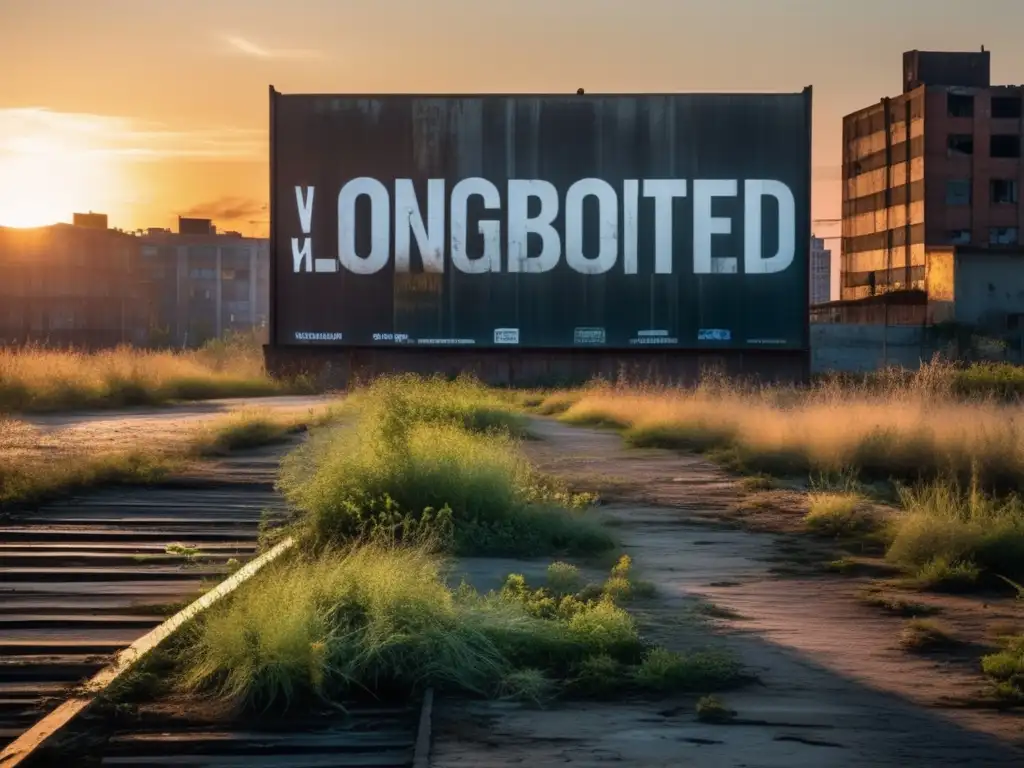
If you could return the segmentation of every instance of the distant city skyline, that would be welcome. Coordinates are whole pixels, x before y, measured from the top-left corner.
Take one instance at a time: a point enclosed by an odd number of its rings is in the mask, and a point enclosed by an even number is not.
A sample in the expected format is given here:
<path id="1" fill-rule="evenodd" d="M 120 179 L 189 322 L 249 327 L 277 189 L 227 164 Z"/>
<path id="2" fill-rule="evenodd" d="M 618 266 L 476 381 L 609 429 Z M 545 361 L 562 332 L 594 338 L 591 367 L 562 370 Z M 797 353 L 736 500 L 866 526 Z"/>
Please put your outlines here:
<path id="1" fill-rule="evenodd" d="M 286 92 L 366 92 L 611 91 L 796 91 L 814 85 L 813 228 L 833 251 L 833 281 L 838 275 L 841 157 L 842 116 L 899 91 L 903 50 L 991 50 L 993 83 L 1024 82 L 1024 54 L 1015 38 L 1024 21 L 1024 4 L 1016 0 L 931 0 L 863 0 L 858 4 L 822 3 L 817 0 L 720 0 L 715 4 L 690 0 L 522 0 L 512 5 L 463 0 L 294 0 L 285 6 L 271 0 L 96 0 L 88 5 L 59 0 L 0 0 L 0 68 L 15 73 L 0 90 L 0 225 L 29 225 L 71 220 L 73 211 L 102 211 L 123 230 L 173 226 L 178 215 L 209 216 L 222 228 L 263 236 L 267 218 L 267 85 Z"/>

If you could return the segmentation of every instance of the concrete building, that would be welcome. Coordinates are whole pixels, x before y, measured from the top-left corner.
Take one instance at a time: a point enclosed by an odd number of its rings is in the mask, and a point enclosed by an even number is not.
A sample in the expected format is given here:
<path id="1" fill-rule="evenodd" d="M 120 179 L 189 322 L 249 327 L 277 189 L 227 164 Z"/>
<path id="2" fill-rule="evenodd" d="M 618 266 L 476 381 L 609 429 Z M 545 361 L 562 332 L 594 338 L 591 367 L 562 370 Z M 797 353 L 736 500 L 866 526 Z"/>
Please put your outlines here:
<path id="1" fill-rule="evenodd" d="M 989 51 L 968 53 L 910 51 L 903 55 L 903 93 L 845 116 L 843 126 L 843 184 L 841 300 L 854 300 L 894 291 L 925 290 L 931 252 L 947 253 L 950 246 L 964 249 L 964 255 L 1018 250 L 1024 218 L 1019 192 L 1024 181 L 1024 165 L 1021 161 L 1022 118 L 1022 86 L 991 86 Z"/>
<path id="2" fill-rule="evenodd" d="M 179 219 L 179 233 L 153 228 L 139 237 L 142 261 L 157 287 L 156 326 L 151 337 L 160 343 L 177 347 L 193 347 L 231 331 L 245 331 L 265 327 L 269 311 L 269 242 L 264 239 L 245 238 L 234 232 L 218 234 L 209 220 Z"/>
<path id="3" fill-rule="evenodd" d="M 85 217 L 85 226 L 62 224 L 26 229 L 0 227 L 0 343 L 9 344 L 33 343 L 92 348 L 101 348 L 126 343 L 138 345 L 147 343 L 154 288 L 147 273 L 140 268 L 138 239 L 128 234 L 98 226 L 98 219 Z"/>
<path id="4" fill-rule="evenodd" d="M 813 306 L 831 301 L 831 250 L 825 248 L 825 240 L 811 235 L 810 269 L 810 303 Z"/>

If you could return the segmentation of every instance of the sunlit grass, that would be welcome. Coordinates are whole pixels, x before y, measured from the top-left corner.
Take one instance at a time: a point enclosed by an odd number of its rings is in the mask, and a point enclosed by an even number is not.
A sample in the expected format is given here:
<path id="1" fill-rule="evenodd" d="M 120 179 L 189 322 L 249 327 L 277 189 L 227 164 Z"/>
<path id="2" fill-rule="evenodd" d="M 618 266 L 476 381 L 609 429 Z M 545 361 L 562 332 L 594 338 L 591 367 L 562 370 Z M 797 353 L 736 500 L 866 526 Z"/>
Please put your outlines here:
<path id="1" fill-rule="evenodd" d="M 975 486 L 964 488 L 951 481 L 939 481 L 901 490 L 902 512 L 891 520 L 892 538 L 887 557 L 896 563 L 916 570 L 921 584 L 937 587 L 966 587 L 976 583 L 982 571 L 1001 576 L 1018 579 L 1024 577 L 1024 503 L 1015 495 L 1000 499 L 983 493 Z"/>
<path id="2" fill-rule="evenodd" d="M 591 551 L 609 549 L 613 539 L 585 511 L 591 496 L 571 493 L 552 480 L 537 473 L 524 454 L 516 436 L 524 430 L 523 416 L 503 399 L 473 381 L 422 380 L 415 377 L 383 378 L 353 396 L 356 420 L 351 424 L 323 432 L 284 460 L 280 485 L 290 502 L 303 514 L 299 525 L 305 541 L 314 548 L 362 539 L 379 529 L 393 529 L 399 537 L 416 536 L 426 530 L 451 538 L 457 552 L 531 554 L 555 551 Z"/>
<path id="3" fill-rule="evenodd" d="M 311 560 L 297 558 L 277 566 L 259 577 L 223 606 L 210 610 L 198 623 L 181 656 L 184 669 L 181 678 L 186 689 L 214 696 L 234 706 L 266 708 L 311 701 L 367 697 L 403 699 L 429 686 L 441 692 L 542 701 L 557 695 L 593 695 L 645 691 L 710 691 L 740 683 L 740 665 L 725 652 L 677 654 L 653 647 L 642 638 L 632 617 L 607 596 L 588 599 L 529 587 L 522 576 L 511 575 L 501 591 L 482 595 L 466 585 L 451 590 L 444 582 L 444 560 L 422 547 L 366 544 L 340 550 L 328 550 Z"/>
<path id="4" fill-rule="evenodd" d="M 712 377 L 693 389 L 637 385 L 595 386 L 570 394 L 551 395 L 550 411 L 557 412 L 570 403 L 559 418 L 569 423 L 620 427 L 630 445 L 710 452 L 731 466 L 749 473 L 764 472 L 775 475 L 843 471 L 851 468 L 864 480 L 897 478 L 907 480 L 930 479 L 946 473 L 965 480 L 975 470 L 983 487 L 1024 487 L 1024 409 L 1015 403 L 1008 404 L 991 398 L 964 400 L 962 396 L 978 392 L 985 373 L 981 368 L 962 371 L 936 364 L 912 376 L 893 376 L 886 382 L 881 377 L 859 384 L 831 380 L 807 389 L 743 386 Z M 1012 377 L 1000 368 L 997 383 Z M 993 385 L 993 392 L 1005 389 L 1005 384 Z"/>
<path id="5" fill-rule="evenodd" d="M 178 443 L 163 447 L 141 443 L 114 450 L 71 448 L 54 452 L 33 450 L 33 439 L 37 434 L 30 424 L 0 415 L 0 505 L 39 503 L 61 496 L 99 486 L 122 484 L 135 485 L 155 483 L 185 469 L 194 461 L 286 441 L 296 433 L 310 427 L 324 426 L 339 416 L 339 411 L 331 406 L 311 410 L 305 415 L 278 415 L 263 409 L 245 409 L 202 423 Z"/>
<path id="6" fill-rule="evenodd" d="M 163 404 L 171 401 L 260 396 L 310 390 L 309 381 L 277 382 L 264 371 L 262 349 L 246 335 L 210 343 L 196 351 L 154 351 L 125 347 L 92 353 L 39 347 L 0 348 L 0 411 L 32 412 Z"/>

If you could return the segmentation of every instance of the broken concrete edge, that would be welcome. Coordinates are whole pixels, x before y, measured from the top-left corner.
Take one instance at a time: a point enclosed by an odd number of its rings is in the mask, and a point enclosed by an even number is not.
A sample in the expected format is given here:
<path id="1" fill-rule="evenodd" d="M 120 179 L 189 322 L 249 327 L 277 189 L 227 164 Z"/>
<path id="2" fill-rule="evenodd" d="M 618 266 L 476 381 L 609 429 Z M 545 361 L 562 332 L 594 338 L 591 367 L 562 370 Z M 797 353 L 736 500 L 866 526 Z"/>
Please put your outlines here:
<path id="1" fill-rule="evenodd" d="M 265 567 L 294 546 L 294 539 L 288 538 L 247 564 L 185 608 L 117 654 L 113 662 L 95 675 L 74 695 L 44 717 L 0 752 L 0 768 L 13 768 L 24 765 L 45 743 L 91 705 L 101 693 L 150 652 L 187 622 L 230 594 Z"/>
<path id="2" fill-rule="evenodd" d="M 422 706 L 414 752 L 413 768 L 429 768 L 430 762 L 430 755 L 433 701 L 434 697 L 434 692 L 432 688 L 428 688 L 425 692 Z"/>

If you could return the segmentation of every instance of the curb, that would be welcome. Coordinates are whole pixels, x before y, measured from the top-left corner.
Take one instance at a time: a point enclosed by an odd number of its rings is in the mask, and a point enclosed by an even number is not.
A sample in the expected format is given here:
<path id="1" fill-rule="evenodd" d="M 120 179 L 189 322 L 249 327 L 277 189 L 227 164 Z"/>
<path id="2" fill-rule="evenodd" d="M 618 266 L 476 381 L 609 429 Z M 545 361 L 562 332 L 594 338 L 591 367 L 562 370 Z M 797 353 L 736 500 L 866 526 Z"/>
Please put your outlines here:
<path id="1" fill-rule="evenodd" d="M 433 688 L 429 688 L 425 691 L 414 752 L 413 768 L 429 768 L 432 724 L 432 712 L 434 693 Z"/>
<path id="2" fill-rule="evenodd" d="M 292 547 L 295 542 L 289 537 L 270 550 L 241 568 L 210 591 L 117 654 L 112 663 L 100 671 L 82 686 L 80 693 L 68 699 L 26 731 L 0 753 L 0 768 L 13 768 L 24 765 L 40 747 L 91 705 L 99 695 L 137 662 L 156 647 L 189 620 L 230 594 L 266 566 Z"/>

